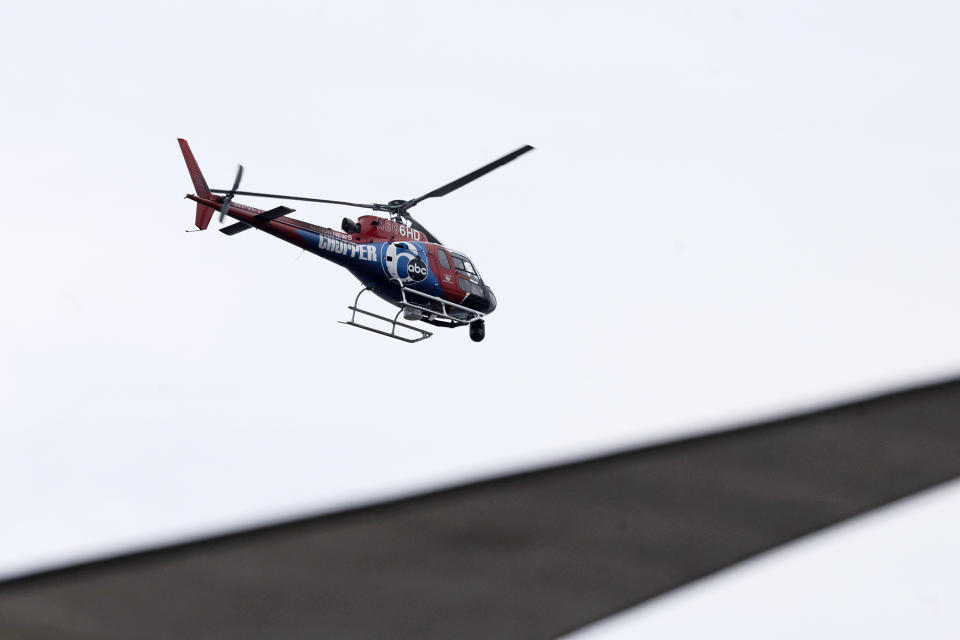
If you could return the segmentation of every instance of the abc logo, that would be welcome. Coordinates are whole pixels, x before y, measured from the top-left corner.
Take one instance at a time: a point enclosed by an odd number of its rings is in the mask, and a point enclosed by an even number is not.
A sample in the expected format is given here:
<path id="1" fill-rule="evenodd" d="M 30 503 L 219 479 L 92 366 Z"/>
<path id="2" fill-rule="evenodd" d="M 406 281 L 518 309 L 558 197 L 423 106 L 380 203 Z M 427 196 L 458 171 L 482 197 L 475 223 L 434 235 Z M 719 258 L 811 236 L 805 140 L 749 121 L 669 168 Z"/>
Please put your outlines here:
<path id="1" fill-rule="evenodd" d="M 428 270 L 426 264 L 418 258 L 415 258 L 408 263 L 407 270 L 408 277 L 417 282 L 424 280 L 427 276 Z"/>

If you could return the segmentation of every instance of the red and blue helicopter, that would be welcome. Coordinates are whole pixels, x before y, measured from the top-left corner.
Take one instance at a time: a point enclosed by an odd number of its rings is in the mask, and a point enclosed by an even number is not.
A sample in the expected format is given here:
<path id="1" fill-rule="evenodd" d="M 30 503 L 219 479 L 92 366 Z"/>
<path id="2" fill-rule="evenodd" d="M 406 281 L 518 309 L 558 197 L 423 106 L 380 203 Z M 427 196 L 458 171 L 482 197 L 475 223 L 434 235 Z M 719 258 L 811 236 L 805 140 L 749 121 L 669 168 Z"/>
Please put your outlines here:
<path id="1" fill-rule="evenodd" d="M 533 149 L 526 145 L 460 178 L 417 198 L 391 201 L 386 204 L 366 204 L 324 199 L 240 191 L 243 167 L 239 166 L 232 189 L 210 189 L 186 140 L 178 138 L 196 193 L 185 196 L 197 203 L 195 223 L 199 231 L 207 228 L 215 212 L 219 212 L 220 223 L 228 216 L 238 221 L 219 230 L 229 236 L 251 229 L 258 229 L 346 268 L 364 285 L 351 306 L 351 318 L 343 323 L 407 342 L 417 342 L 430 337 L 432 333 L 422 328 L 399 321 L 401 314 L 406 321 L 420 321 L 434 326 L 449 328 L 468 326 L 470 338 L 477 343 L 485 337 L 485 317 L 494 311 L 498 303 L 491 289 L 482 279 L 474 264 L 462 253 L 448 249 L 439 239 L 411 216 L 409 209 L 426 199 L 444 196 Z M 289 217 L 294 210 L 284 206 L 263 210 L 235 202 L 234 196 L 261 197 L 357 207 L 385 213 L 390 217 L 364 215 L 355 220 L 343 218 L 340 232 Z M 390 318 L 359 307 L 360 297 L 366 290 L 400 308 L 394 317 Z M 390 324 L 382 329 L 358 322 L 358 315 Z"/>

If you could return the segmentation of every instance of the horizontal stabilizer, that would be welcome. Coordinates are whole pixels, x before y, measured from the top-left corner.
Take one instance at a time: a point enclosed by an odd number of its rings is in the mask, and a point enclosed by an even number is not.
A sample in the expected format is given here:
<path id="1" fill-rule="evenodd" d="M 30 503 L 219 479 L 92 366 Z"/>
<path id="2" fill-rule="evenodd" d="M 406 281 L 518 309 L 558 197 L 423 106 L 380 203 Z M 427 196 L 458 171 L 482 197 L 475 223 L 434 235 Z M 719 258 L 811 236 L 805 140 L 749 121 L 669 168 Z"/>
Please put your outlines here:
<path id="1" fill-rule="evenodd" d="M 244 222 L 238 222 L 225 227 L 220 229 L 221 233 L 231 236 L 246 230 L 252 228 L 251 225 Z"/>
<path id="2" fill-rule="evenodd" d="M 255 216 L 257 220 L 266 221 L 273 220 L 293 212 L 295 210 L 284 206 L 280 206 L 270 210 L 259 214 Z"/>

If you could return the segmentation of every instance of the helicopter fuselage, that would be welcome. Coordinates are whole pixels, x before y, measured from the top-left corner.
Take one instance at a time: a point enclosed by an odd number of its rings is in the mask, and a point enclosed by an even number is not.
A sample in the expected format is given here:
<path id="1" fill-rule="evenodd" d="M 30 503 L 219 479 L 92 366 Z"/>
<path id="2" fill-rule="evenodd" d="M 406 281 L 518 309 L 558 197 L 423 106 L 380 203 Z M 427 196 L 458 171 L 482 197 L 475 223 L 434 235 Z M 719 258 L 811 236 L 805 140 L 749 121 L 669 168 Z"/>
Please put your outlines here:
<path id="1" fill-rule="evenodd" d="M 402 287 L 478 311 L 486 316 L 496 308 L 496 299 L 489 287 L 481 279 L 465 256 L 436 243 L 428 242 L 421 232 L 395 220 L 372 215 L 361 216 L 356 223 L 348 221 L 353 233 L 347 233 L 301 221 L 285 215 L 269 219 L 262 218 L 266 211 L 236 202 L 230 202 L 226 215 L 240 222 L 274 236 L 347 269 L 368 289 L 381 298 L 398 307 L 406 306 Z M 188 198 L 213 209 L 220 209 L 223 198 L 216 196 L 205 198 L 190 194 Z M 430 307 L 430 301 L 425 296 L 416 301 Z"/>
<path id="2" fill-rule="evenodd" d="M 186 140 L 178 137 L 178 142 L 196 193 L 185 196 L 197 203 L 195 223 L 198 231 L 205 230 L 218 210 L 220 223 L 228 216 L 238 221 L 219 230 L 228 237 L 255 228 L 346 268 L 365 285 L 348 308 L 353 314 L 342 323 L 410 343 L 428 339 L 433 333 L 398 320 L 401 314 L 406 321 L 418 321 L 445 328 L 469 326 L 469 338 L 480 343 L 485 337 L 485 317 L 496 308 L 497 299 L 467 257 L 446 248 L 439 239 L 410 214 L 409 210 L 424 200 L 443 197 L 532 150 L 532 146 L 526 145 L 455 180 L 415 198 L 392 200 L 386 204 L 354 202 L 240 190 L 244 167 L 239 164 L 231 189 L 210 189 Z M 345 206 L 389 213 L 389 217 L 362 215 L 357 222 L 343 218 L 342 232 L 288 217 L 294 210 L 285 206 L 264 210 L 234 202 L 237 195 Z M 367 290 L 401 309 L 393 318 L 359 307 L 360 296 Z M 361 318 L 388 323 L 385 329 L 362 323 Z"/>

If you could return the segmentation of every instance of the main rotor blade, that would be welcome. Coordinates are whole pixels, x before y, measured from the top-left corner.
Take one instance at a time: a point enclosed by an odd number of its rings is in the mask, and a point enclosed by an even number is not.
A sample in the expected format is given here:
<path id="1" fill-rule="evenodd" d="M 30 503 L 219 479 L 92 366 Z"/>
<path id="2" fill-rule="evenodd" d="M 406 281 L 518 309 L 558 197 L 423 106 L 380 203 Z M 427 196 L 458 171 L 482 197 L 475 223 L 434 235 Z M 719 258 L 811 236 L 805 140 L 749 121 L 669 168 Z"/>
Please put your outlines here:
<path id="1" fill-rule="evenodd" d="M 284 195 L 241 191 L 230 191 L 218 189 L 209 189 L 214 193 L 232 193 L 236 195 L 292 200 L 331 204 L 365 208 L 376 210 L 385 210 L 389 209 L 383 205 L 355 203 L 350 202 Z"/>
<path id="2" fill-rule="evenodd" d="M 531 145 L 526 145 L 468 174 L 424 195 L 404 203 L 404 209 L 411 207 L 428 198 L 440 197 L 449 193 L 471 182 L 501 166 L 515 159 L 525 153 L 534 149 Z"/>
<path id="3" fill-rule="evenodd" d="M 437 244 L 444 244 L 440 240 L 421 224 L 408 213 L 410 212 L 405 212 L 403 216 L 410 220 L 412 228 L 419 231 L 424 234 L 428 241 Z"/>

